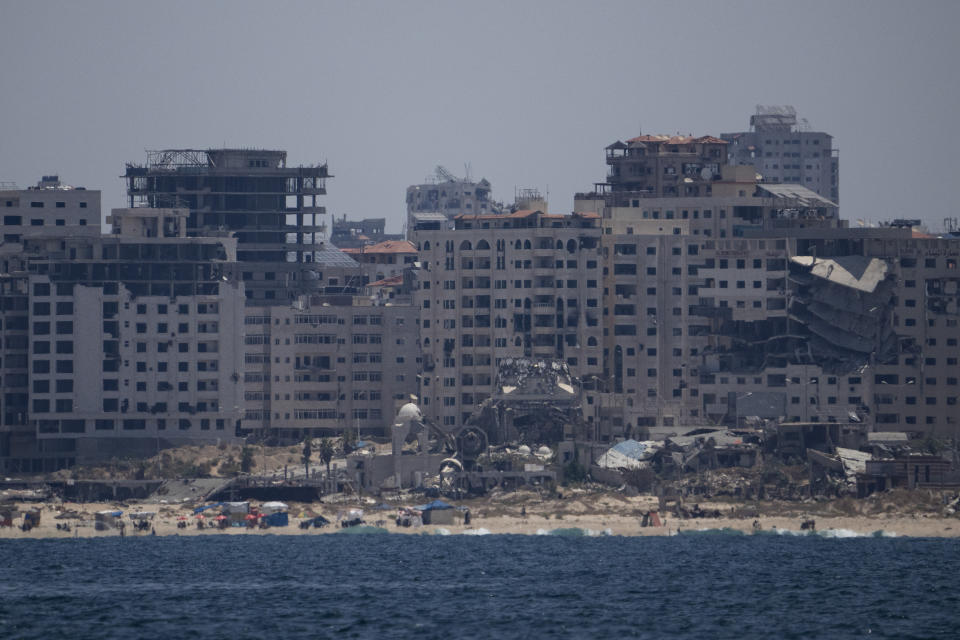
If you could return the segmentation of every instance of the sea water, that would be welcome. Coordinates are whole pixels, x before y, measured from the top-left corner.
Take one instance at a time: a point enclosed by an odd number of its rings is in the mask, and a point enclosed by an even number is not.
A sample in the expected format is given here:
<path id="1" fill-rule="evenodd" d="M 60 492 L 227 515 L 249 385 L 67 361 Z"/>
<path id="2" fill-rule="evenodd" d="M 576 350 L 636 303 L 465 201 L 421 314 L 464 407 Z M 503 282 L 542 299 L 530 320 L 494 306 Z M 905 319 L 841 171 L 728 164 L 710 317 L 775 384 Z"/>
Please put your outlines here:
<path id="1" fill-rule="evenodd" d="M 695 534 L 666 537 L 631 538 L 603 535 L 576 535 L 564 530 L 560 535 L 530 536 L 500 535 L 376 535 L 141 537 L 51 540 L 0 540 L 0 638 L 441 638 L 621 638 L 923 638 L 960 636 L 960 540 L 876 537 Z"/>

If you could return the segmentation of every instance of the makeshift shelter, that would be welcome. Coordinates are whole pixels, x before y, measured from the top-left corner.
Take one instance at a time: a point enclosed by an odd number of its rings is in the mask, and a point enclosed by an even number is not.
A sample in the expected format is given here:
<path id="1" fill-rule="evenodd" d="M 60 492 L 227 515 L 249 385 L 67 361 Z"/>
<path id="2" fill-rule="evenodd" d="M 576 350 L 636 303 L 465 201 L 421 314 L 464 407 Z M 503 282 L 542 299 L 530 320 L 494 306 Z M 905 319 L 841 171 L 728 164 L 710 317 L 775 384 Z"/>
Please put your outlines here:
<path id="1" fill-rule="evenodd" d="M 416 510 L 421 512 L 422 516 L 423 524 L 453 524 L 457 512 L 452 505 L 438 499 L 426 504 L 415 507 Z"/>
<path id="2" fill-rule="evenodd" d="M 230 526 L 243 527 L 246 523 L 246 517 L 250 512 L 250 507 L 249 502 L 226 502 L 222 504 L 221 515 L 226 516 L 228 522 Z"/>
<path id="3" fill-rule="evenodd" d="M 37 508 L 30 508 L 23 513 L 24 525 L 29 525 L 29 527 L 39 527 L 41 520 L 41 510 Z"/>
<path id="4" fill-rule="evenodd" d="M 287 504 L 280 502 L 273 501 L 264 503 L 261 507 L 262 519 L 268 526 L 288 526 L 289 522 L 289 516 L 288 514 L 289 508 Z"/>
<path id="5" fill-rule="evenodd" d="M 19 514 L 18 509 L 11 507 L 0 508 L 0 527 L 13 527 L 13 521 Z"/>
<path id="6" fill-rule="evenodd" d="M 104 510 L 96 513 L 95 516 L 95 530 L 100 531 L 110 530 L 119 528 L 121 517 L 123 512 L 118 510 Z"/>

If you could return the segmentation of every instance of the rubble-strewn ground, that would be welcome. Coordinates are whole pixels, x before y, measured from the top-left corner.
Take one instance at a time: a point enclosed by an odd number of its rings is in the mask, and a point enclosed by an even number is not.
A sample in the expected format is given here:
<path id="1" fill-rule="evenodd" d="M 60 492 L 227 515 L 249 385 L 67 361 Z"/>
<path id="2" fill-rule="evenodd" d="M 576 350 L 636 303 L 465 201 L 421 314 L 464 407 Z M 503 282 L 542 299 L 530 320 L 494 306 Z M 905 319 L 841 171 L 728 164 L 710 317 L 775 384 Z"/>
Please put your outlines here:
<path id="1" fill-rule="evenodd" d="M 798 530 L 803 520 L 816 520 L 817 529 L 833 528 L 868 533 L 879 530 L 911 536 L 960 536 L 960 499 L 951 493 L 926 490 L 892 490 L 860 499 L 848 495 L 809 498 L 809 478 L 806 467 L 770 464 L 749 469 L 725 469 L 692 473 L 673 479 L 654 478 L 650 490 L 640 493 L 628 485 L 616 488 L 588 481 L 564 488 L 527 487 L 508 492 L 496 489 L 484 496 L 447 501 L 471 509 L 471 524 L 441 525 L 453 532 L 482 529 L 505 533 L 536 533 L 541 530 L 575 527 L 609 531 L 621 535 L 660 535 L 674 533 L 679 529 L 730 528 L 751 532 L 755 520 L 763 528 Z M 54 477 L 91 479 L 179 477 L 183 476 L 230 477 L 238 472 L 244 449 L 238 446 L 173 448 L 145 461 L 113 461 L 109 464 L 58 472 Z M 218 532 L 196 529 L 191 509 L 196 506 L 188 497 L 176 504 L 159 503 L 159 499 L 126 503 L 66 504 L 54 501 L 17 505 L 22 509 L 39 505 L 44 511 L 42 527 L 26 534 L 14 528 L 0 528 L 0 537 L 67 535 L 54 527 L 57 522 L 77 522 L 71 535 L 93 535 L 93 513 L 105 509 L 158 511 L 157 534 L 214 534 Z M 374 496 L 332 495 L 310 504 L 290 503 L 291 524 L 282 533 L 304 533 L 296 526 L 297 518 L 323 515 L 335 521 L 337 514 L 353 506 L 367 509 L 366 521 L 393 529 L 394 510 L 371 510 L 375 504 L 411 506 L 432 500 L 421 493 L 407 491 L 399 495 Z M 247 458 L 253 465 L 253 473 L 282 476 L 284 469 L 302 476 L 302 445 L 283 447 L 248 446 Z M 640 528 L 642 514 L 658 509 L 666 527 Z M 189 517 L 190 529 L 176 529 L 177 517 Z M 316 471 L 324 467 L 315 448 L 311 464 Z M 342 455 L 334 459 L 333 467 L 344 464 Z M 242 529 L 229 529 L 228 533 L 256 533 Z M 832 487 L 843 495 L 845 487 Z M 407 533 L 421 529 L 395 529 Z M 114 531 L 95 535 L 118 535 Z"/>

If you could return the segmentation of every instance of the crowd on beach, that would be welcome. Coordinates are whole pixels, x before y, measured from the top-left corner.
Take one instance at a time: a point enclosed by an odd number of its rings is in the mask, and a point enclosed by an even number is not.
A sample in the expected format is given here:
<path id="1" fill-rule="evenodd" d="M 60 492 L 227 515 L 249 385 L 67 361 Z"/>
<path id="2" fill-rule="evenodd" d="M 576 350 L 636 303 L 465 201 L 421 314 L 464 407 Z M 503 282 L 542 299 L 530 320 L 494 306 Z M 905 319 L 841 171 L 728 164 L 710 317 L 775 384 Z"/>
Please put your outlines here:
<path id="1" fill-rule="evenodd" d="M 457 510 L 457 516 L 440 524 L 427 522 L 415 508 L 393 505 L 304 503 L 289 505 L 289 519 L 273 525 L 263 515 L 261 504 L 250 503 L 249 512 L 240 517 L 225 512 L 207 516 L 208 505 L 170 505 L 151 503 L 78 504 L 74 503 L 8 504 L 6 513 L 17 517 L 5 518 L 0 513 L 0 538 L 36 538 L 164 535 L 247 534 L 271 533 L 288 535 L 321 534 L 338 531 L 347 526 L 368 525 L 400 533 L 443 532 L 458 533 L 485 532 L 511 534 L 535 534 L 549 529 L 580 528 L 627 536 L 672 535 L 684 530 L 727 529 L 751 533 L 761 531 L 841 530 L 866 535 L 879 531 L 914 537 L 960 537 L 960 524 L 955 517 L 945 517 L 930 513 L 906 513 L 873 515 L 819 515 L 814 519 L 810 514 L 794 513 L 746 515 L 728 505 L 703 505 L 695 518 L 681 519 L 656 512 L 656 500 L 640 496 L 631 499 L 583 498 L 577 501 L 531 500 L 501 506 L 483 500 L 465 501 Z"/>

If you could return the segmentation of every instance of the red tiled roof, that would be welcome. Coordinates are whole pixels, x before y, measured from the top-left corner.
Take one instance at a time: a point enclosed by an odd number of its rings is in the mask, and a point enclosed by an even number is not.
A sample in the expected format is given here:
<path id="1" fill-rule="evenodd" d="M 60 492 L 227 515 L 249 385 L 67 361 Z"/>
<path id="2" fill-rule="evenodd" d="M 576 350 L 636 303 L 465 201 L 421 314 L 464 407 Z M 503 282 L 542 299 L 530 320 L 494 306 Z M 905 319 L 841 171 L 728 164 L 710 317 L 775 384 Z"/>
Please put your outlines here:
<path id="1" fill-rule="evenodd" d="M 367 286 L 372 287 L 381 287 L 398 286 L 403 283 L 403 275 L 396 275 L 384 279 L 369 283 Z"/>
<path id="2" fill-rule="evenodd" d="M 484 220 L 510 218 L 522 218 L 527 217 L 536 213 L 543 213 L 538 210 L 520 210 L 507 214 L 460 214 L 453 217 L 458 220 Z"/>
<path id="3" fill-rule="evenodd" d="M 340 249 L 344 252 L 352 255 L 371 254 L 399 254 L 408 253 L 413 254 L 417 253 L 416 247 L 410 242 L 405 240 L 399 241 L 385 241 L 372 245 L 366 246 L 359 248 L 350 248 Z"/>

